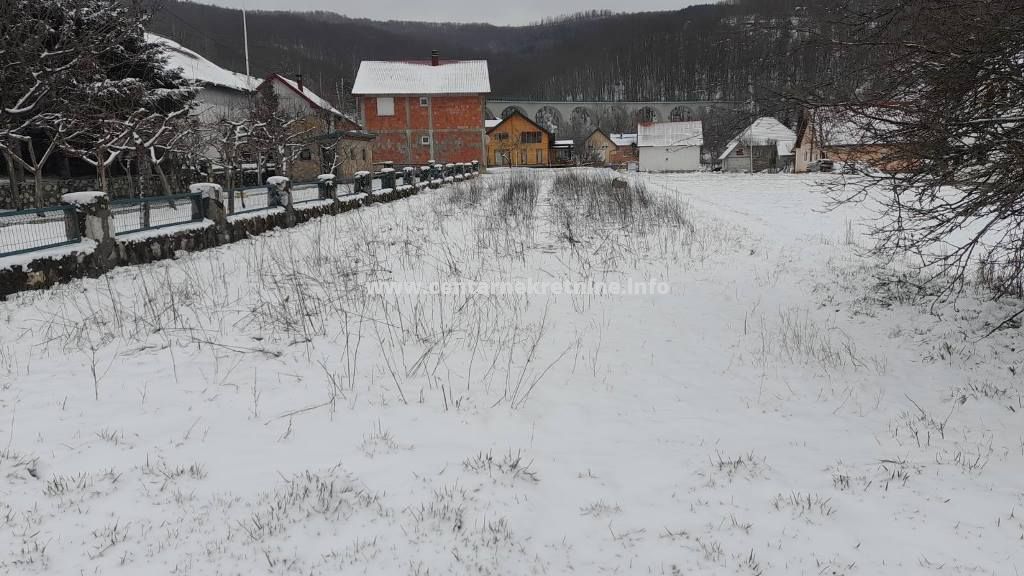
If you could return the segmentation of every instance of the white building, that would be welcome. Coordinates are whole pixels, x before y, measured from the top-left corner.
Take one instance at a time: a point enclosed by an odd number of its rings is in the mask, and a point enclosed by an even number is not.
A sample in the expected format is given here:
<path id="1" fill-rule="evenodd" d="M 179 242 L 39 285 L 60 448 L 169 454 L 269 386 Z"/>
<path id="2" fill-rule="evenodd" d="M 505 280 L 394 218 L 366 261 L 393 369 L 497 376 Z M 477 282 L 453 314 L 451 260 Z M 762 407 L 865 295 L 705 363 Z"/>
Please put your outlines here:
<path id="1" fill-rule="evenodd" d="M 733 139 L 729 143 L 719 158 L 724 172 L 743 172 L 780 171 L 793 168 L 793 148 L 797 138 L 795 133 L 773 117 L 763 117 L 756 120 Z"/>
<path id="2" fill-rule="evenodd" d="M 700 168 L 701 149 L 703 144 L 703 127 L 699 120 L 689 122 L 670 122 L 642 124 L 638 126 L 637 145 L 639 152 L 639 166 L 641 171 L 694 171 Z"/>
<path id="3" fill-rule="evenodd" d="M 147 41 L 161 45 L 165 50 L 168 69 L 180 69 L 184 78 L 193 82 L 198 88 L 196 99 L 196 108 L 194 112 L 203 124 L 213 124 L 221 118 L 236 118 L 243 117 L 248 113 L 251 98 L 260 82 L 258 79 L 225 69 L 175 42 L 154 34 L 146 33 Z"/>

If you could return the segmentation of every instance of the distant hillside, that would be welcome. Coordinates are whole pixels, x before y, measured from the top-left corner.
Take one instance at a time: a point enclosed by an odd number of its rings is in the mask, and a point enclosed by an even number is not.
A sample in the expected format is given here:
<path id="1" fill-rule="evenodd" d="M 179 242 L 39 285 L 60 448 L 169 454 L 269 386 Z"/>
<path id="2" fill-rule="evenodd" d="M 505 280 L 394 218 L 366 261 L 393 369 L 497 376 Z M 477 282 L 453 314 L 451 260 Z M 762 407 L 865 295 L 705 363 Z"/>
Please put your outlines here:
<path id="1" fill-rule="evenodd" d="M 825 76 L 844 80 L 839 89 L 853 89 L 859 79 L 842 74 L 843 61 L 824 51 L 805 49 L 809 30 L 828 35 L 822 11 L 832 0 L 737 0 L 730 3 L 690 7 L 676 11 L 629 14 L 588 13 L 524 27 L 502 27 L 483 24 L 440 24 L 416 22 L 383 22 L 349 18 L 331 13 L 249 12 L 248 21 L 252 74 L 262 76 L 274 71 L 293 76 L 301 71 L 307 84 L 344 108 L 353 105 L 342 97 L 362 59 L 424 59 L 436 48 L 447 58 L 485 58 L 489 60 L 494 97 L 569 100 L 748 99 L 752 91 L 757 101 L 769 101 L 776 90 L 815 83 Z M 242 20 L 240 11 L 176 0 L 155 0 L 152 31 L 170 38 L 233 70 L 244 70 Z"/>

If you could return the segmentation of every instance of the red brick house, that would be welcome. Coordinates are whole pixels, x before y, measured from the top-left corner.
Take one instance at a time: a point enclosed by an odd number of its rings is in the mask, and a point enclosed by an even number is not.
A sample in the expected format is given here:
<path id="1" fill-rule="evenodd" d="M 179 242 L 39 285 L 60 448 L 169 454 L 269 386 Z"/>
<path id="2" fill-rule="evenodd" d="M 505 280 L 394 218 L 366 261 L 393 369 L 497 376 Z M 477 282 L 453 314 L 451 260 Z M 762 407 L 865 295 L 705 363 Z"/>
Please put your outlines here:
<path id="1" fill-rule="evenodd" d="M 487 62 L 482 60 L 440 60 L 435 50 L 430 61 L 362 61 L 351 92 L 356 96 L 364 128 L 376 135 L 373 145 L 374 162 L 391 161 L 397 164 L 422 164 L 432 159 L 441 162 L 466 162 L 477 160 L 486 166 L 485 100 L 490 88 Z"/>

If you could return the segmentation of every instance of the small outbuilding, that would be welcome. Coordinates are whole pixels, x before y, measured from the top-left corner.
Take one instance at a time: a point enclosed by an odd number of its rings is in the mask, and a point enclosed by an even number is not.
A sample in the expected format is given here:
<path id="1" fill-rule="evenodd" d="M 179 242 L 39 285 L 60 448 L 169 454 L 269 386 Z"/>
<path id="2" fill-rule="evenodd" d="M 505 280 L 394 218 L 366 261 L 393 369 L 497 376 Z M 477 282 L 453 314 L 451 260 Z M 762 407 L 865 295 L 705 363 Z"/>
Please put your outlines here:
<path id="1" fill-rule="evenodd" d="M 792 170 L 794 154 L 793 148 L 797 138 L 794 132 L 772 117 L 763 117 L 756 120 L 728 143 L 724 151 L 718 158 L 724 172 L 760 172 L 765 171 L 776 172 Z"/>
<path id="2" fill-rule="evenodd" d="M 703 145 L 703 127 L 701 121 L 646 123 L 638 125 L 637 144 L 639 152 L 639 167 L 641 171 L 695 171 L 700 169 L 701 150 Z"/>
<path id="3" fill-rule="evenodd" d="M 601 128 L 595 128 L 584 142 L 588 160 L 611 166 L 624 166 L 637 160 L 638 156 L 637 145 L 637 134 L 605 133 Z"/>

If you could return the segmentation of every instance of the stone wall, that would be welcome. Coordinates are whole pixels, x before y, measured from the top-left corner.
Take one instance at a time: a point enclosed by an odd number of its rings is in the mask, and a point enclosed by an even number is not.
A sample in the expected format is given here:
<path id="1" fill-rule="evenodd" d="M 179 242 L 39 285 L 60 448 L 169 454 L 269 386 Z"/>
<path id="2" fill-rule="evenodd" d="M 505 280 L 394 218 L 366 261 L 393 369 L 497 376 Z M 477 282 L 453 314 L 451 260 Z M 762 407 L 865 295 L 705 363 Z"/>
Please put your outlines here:
<path id="1" fill-rule="evenodd" d="M 393 190 L 339 198 L 329 201 L 301 204 L 294 208 L 242 215 L 229 219 L 224 217 L 223 206 L 215 200 L 208 200 L 207 224 L 203 226 L 187 225 L 179 229 L 169 228 L 165 234 L 154 234 L 135 239 L 112 238 L 98 239 L 97 249 L 90 251 L 64 253 L 59 256 L 38 258 L 23 266 L 0 267 L 0 301 L 17 292 L 46 288 L 78 278 L 97 277 L 116 266 L 142 264 L 176 257 L 177 253 L 196 251 L 238 241 L 279 228 L 293 226 L 319 217 L 340 214 L 369 204 L 393 201 L 418 193 L 422 186 L 401 186 Z M 91 238 L 97 234 L 93 228 L 82 230 L 82 238 Z M 80 218 L 84 229 L 86 220 L 95 221 L 96 215 L 89 214 Z M 95 210 L 86 206 L 83 210 Z"/>
<path id="2" fill-rule="evenodd" d="M 73 192 L 99 190 L 97 178 L 79 178 L 63 179 L 43 178 L 44 206 L 52 206 L 60 204 L 62 194 Z M 19 182 L 17 195 L 12 196 L 9 178 L 4 177 L 0 178 L 0 209 L 20 209 L 36 207 L 35 188 L 35 183 L 29 174 L 24 181 Z M 137 195 L 138 179 L 125 177 L 113 177 L 107 179 L 108 191 L 111 198 L 125 198 Z M 163 195 L 162 184 L 158 176 L 151 176 L 149 184 L 150 195 Z"/>

